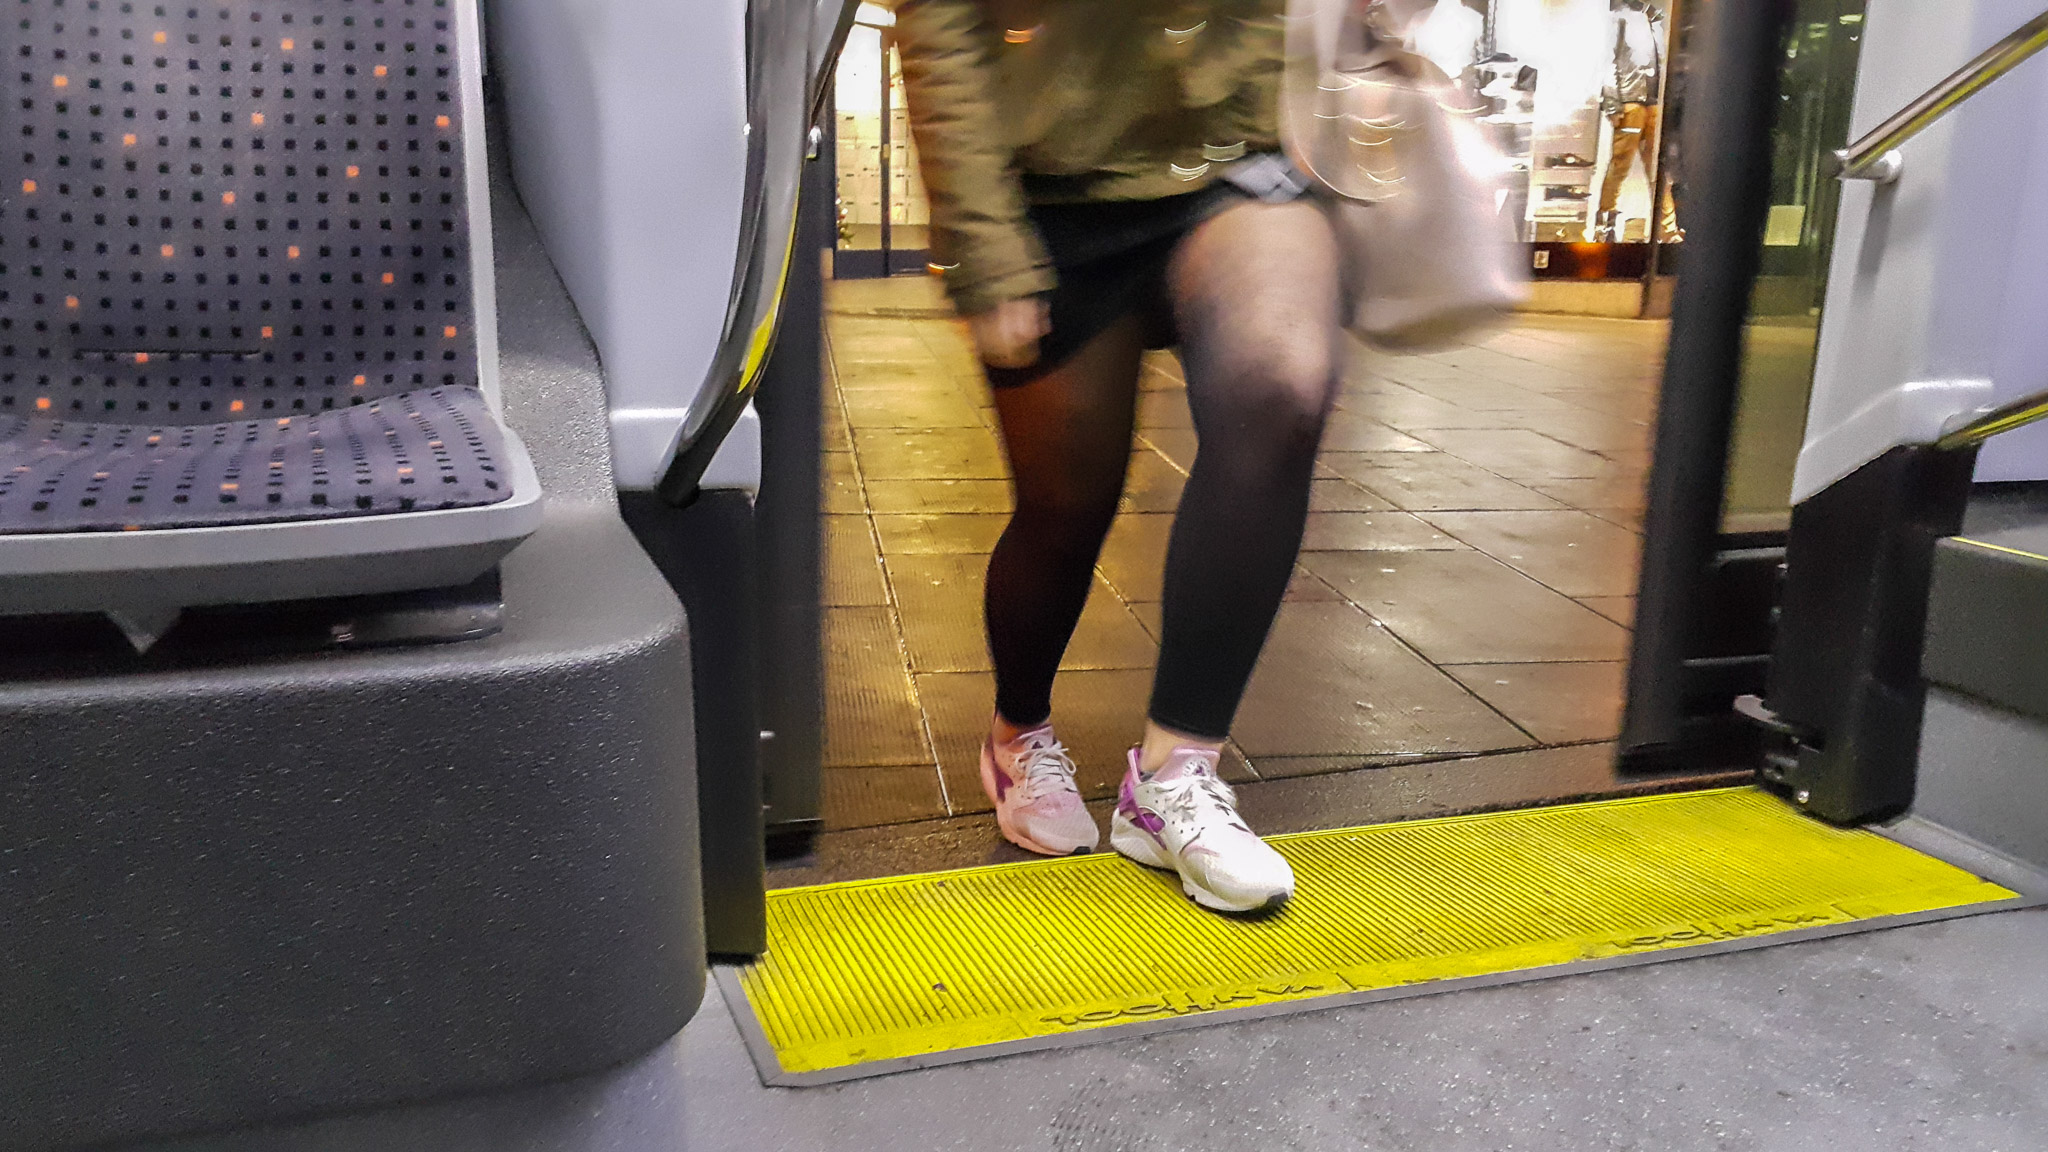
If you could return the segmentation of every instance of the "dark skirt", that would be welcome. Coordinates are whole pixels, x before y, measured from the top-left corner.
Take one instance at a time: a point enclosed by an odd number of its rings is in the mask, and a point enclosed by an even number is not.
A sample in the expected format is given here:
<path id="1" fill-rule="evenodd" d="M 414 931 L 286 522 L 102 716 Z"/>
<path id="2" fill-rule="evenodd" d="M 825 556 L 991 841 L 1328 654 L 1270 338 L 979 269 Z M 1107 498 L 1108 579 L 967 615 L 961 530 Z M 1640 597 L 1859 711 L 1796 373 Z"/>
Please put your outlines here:
<path id="1" fill-rule="evenodd" d="M 1178 244 L 1201 223 L 1235 203 L 1249 199 L 1284 202 L 1304 194 L 1309 182 L 1276 156 L 1256 158 L 1199 191 L 1161 199 L 1034 204 L 1028 211 L 1053 263 L 1057 279 L 1056 288 L 1046 295 L 1051 328 L 1040 343 L 1038 360 L 1026 368 L 1006 369 L 983 365 L 992 388 L 1005 388 L 1029 383 L 1060 367 L 1096 336 L 1125 317 L 1136 314 L 1143 325 L 1147 348 L 1169 347 L 1179 342 L 1165 277 Z M 1033 191 L 1033 178 L 1026 176 L 1026 191 Z"/>

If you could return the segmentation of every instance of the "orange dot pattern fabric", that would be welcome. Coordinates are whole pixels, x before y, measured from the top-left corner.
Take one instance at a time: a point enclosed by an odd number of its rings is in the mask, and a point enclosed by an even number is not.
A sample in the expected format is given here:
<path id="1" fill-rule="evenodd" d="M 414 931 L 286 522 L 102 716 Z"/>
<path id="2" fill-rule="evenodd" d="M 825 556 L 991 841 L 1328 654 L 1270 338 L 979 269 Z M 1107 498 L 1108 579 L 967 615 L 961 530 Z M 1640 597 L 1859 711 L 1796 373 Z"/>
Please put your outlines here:
<path id="1" fill-rule="evenodd" d="M 368 515 L 492 504 L 510 496 L 502 434 L 480 391 L 463 138 L 468 125 L 451 0 L 270 0 L 258 5 L 171 6 L 16 0 L 8 11 L 8 70 L 0 76 L 9 139 L 0 155 L 0 534 L 136 530 Z"/>
<path id="2" fill-rule="evenodd" d="M 279 0 L 257 5 L 156 6 L 17 0 L 9 6 L 8 69 L 0 77 L 10 139 L 0 155 L 0 414 L 29 412 L 38 397 L 103 422 L 209 423 L 229 411 L 308 413 L 419 389 L 471 386 L 479 381 L 474 342 L 447 340 L 443 330 L 475 331 L 462 138 L 466 120 L 450 0 Z"/>
<path id="3" fill-rule="evenodd" d="M 98 532 L 334 518 L 488 505 L 510 497 L 512 483 L 502 472 L 504 440 L 476 388 L 427 389 L 303 416 L 195 424 L 102 424 L 41 411 L 25 416 L 0 415 L 0 533 Z"/>

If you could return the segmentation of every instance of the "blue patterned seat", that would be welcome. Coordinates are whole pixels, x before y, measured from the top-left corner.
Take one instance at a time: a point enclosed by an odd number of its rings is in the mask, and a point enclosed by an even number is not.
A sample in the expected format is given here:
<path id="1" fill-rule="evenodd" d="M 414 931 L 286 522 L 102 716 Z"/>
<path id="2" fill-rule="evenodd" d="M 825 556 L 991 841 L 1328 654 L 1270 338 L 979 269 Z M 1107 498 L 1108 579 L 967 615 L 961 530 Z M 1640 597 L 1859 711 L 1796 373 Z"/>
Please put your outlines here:
<path id="1" fill-rule="evenodd" d="M 90 610 L 163 613 L 194 604 L 396 590 L 474 578 L 538 525 L 539 495 L 530 462 L 494 411 L 497 367 L 478 53 L 447 0 L 349 0 L 197 8 L 66 4 L 63 0 L 22 0 L 10 16 L 10 70 L 0 81 L 15 139 L 0 156 L 0 614 Z"/>
<path id="2" fill-rule="evenodd" d="M 359 405 L 303 415 L 204 425 L 133 425 L 0 416 L 0 533 L 133 531 L 260 523 L 462 508 L 497 503 L 512 495 L 502 467 L 504 438 L 476 388 L 448 388 L 401 394 Z"/>

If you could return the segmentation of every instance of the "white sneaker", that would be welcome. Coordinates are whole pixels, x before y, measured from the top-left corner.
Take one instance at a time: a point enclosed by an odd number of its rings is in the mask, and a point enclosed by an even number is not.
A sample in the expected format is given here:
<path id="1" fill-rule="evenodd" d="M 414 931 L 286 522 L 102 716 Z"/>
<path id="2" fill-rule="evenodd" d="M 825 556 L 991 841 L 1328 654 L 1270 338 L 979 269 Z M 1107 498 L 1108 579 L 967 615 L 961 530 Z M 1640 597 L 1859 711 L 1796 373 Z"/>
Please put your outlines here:
<path id="1" fill-rule="evenodd" d="M 1100 833 L 1092 815 L 1086 809 L 1074 780 L 1075 763 L 1048 723 L 998 747 L 986 739 L 981 754 L 981 776 L 985 791 L 994 804 L 999 827 L 1007 840 L 1031 852 L 1057 857 L 1093 851 L 1099 845 Z"/>
<path id="2" fill-rule="evenodd" d="M 1278 907 L 1294 893 L 1294 876 L 1285 858 L 1251 832 L 1237 814 L 1233 790 L 1217 777 L 1218 752 L 1199 749 L 1177 749 L 1150 781 L 1140 778 L 1138 750 L 1133 748 L 1111 826 L 1111 845 L 1116 851 L 1146 866 L 1178 872 L 1187 895 L 1200 905 L 1217 911 L 1242 912 Z"/>

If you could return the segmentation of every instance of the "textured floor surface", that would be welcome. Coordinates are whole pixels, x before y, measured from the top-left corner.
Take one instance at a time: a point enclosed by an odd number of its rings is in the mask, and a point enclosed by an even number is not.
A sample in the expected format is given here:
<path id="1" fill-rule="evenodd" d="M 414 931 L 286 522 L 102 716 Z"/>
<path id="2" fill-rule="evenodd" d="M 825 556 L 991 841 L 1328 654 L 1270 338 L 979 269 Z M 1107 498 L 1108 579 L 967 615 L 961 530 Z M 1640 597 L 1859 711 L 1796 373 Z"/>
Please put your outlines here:
<path id="1" fill-rule="evenodd" d="M 992 1046 L 1043 1048 L 1109 1040 L 1119 1029 L 1193 1025 L 1215 1013 L 1301 1011 L 1330 998 L 1414 994 L 1443 981 L 1531 974 L 1570 964 L 1634 962 L 1680 951 L 2010 900 L 2018 894 L 1872 832 L 1830 828 L 1756 788 L 1634 798 L 1295 834 L 1272 839 L 1299 879 L 1297 896 L 1273 915 L 1221 917 L 1190 904 L 1173 877 L 1106 854 L 786 890 L 769 896 L 769 953 L 756 963 L 722 973 L 750 1004 L 755 1058 L 769 1083 L 812 1084 L 967 1058 Z"/>

